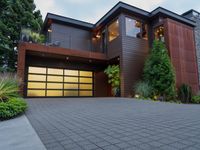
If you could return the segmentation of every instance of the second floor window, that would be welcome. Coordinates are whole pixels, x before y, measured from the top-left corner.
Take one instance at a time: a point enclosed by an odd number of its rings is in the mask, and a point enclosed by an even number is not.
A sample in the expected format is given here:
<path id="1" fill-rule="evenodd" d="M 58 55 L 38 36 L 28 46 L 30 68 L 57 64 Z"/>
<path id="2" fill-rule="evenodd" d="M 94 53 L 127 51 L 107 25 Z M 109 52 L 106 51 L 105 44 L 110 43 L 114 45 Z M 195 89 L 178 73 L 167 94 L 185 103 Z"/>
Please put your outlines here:
<path id="1" fill-rule="evenodd" d="M 115 39 L 119 36 L 119 21 L 117 20 L 115 21 L 111 24 L 109 25 L 108 30 L 108 38 L 109 42 Z"/>
<path id="2" fill-rule="evenodd" d="M 154 29 L 154 36 L 156 40 L 161 40 L 159 41 L 165 42 L 164 33 L 164 27 L 162 26 L 160 26 Z"/>
<path id="3" fill-rule="evenodd" d="M 126 35 L 131 37 L 142 38 L 147 40 L 148 38 L 147 29 L 147 25 L 139 21 L 126 17 L 125 19 L 126 27 Z"/>

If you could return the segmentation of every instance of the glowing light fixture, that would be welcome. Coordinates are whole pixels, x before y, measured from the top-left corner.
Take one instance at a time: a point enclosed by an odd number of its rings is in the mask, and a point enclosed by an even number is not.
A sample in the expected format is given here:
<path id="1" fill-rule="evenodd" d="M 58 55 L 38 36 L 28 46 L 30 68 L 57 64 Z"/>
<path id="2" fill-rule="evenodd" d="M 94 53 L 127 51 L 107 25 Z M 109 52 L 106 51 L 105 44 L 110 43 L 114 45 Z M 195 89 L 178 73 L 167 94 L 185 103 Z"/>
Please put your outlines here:
<path id="1" fill-rule="evenodd" d="M 100 38 L 101 37 L 98 33 L 96 36 L 96 38 Z"/>
<path id="2" fill-rule="evenodd" d="M 48 32 L 52 32 L 52 30 L 50 29 L 48 29 Z"/>

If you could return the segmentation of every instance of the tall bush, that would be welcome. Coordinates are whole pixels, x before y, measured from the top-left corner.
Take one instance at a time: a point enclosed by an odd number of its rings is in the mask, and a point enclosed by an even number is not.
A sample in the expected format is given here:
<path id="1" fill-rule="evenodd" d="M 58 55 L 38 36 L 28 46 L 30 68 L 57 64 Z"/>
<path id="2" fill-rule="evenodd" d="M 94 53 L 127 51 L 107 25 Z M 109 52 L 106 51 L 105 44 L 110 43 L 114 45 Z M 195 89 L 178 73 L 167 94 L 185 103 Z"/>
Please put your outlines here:
<path id="1" fill-rule="evenodd" d="M 175 88 L 175 74 L 173 66 L 168 55 L 168 53 L 164 43 L 160 41 L 154 41 L 153 43 L 153 47 L 148 58 L 147 59 L 145 63 L 144 70 L 144 81 L 149 83 L 153 88 L 155 94 L 159 96 L 162 96 L 165 100 L 169 99 L 173 99 L 176 95 Z"/>

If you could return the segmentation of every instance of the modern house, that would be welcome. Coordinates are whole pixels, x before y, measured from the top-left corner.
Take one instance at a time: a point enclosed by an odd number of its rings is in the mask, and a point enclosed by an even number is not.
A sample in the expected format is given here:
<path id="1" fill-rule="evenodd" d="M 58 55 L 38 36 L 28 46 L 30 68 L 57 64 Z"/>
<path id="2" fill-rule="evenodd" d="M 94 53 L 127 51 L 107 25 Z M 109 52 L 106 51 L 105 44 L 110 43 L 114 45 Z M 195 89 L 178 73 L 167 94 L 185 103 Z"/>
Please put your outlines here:
<path id="1" fill-rule="evenodd" d="M 194 32 L 196 27 L 196 21 L 186 17 L 188 13 L 180 15 L 160 7 L 150 12 L 140 9 L 122 2 L 119 2 L 95 24 L 92 24 L 77 20 L 49 13 L 47 15 L 41 32 L 46 35 L 48 43 L 44 45 L 23 42 L 19 45 L 18 62 L 18 74 L 24 83 L 22 89 L 23 97 L 56 97 L 91 96 L 100 97 L 111 96 L 111 88 L 107 81 L 107 77 L 104 73 L 104 69 L 110 64 L 119 64 L 120 68 L 120 80 L 121 78 L 120 91 L 122 97 L 129 97 L 132 93 L 133 85 L 141 79 L 145 59 L 148 55 L 154 39 L 161 40 L 165 43 L 168 49 L 170 57 L 176 72 L 176 81 L 177 87 L 184 83 L 190 85 L 194 93 L 199 90 L 199 86 L 197 60 L 195 41 L 195 36 Z"/>

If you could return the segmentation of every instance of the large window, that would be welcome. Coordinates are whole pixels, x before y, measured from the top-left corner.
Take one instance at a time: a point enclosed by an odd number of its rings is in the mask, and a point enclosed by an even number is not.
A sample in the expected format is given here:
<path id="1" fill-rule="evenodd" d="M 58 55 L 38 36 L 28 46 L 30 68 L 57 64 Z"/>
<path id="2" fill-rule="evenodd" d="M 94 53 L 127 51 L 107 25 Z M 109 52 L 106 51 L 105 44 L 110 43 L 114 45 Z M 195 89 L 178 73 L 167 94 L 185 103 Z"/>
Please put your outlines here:
<path id="1" fill-rule="evenodd" d="M 109 39 L 108 37 L 109 41 L 109 42 L 115 39 L 119 36 L 119 21 L 117 20 L 113 22 L 108 28 L 108 33 Z"/>
<path id="2" fill-rule="evenodd" d="M 147 29 L 147 25 L 139 21 L 126 17 L 125 19 L 126 27 L 126 35 L 131 37 L 142 38 L 147 40 L 148 38 Z"/>
<path id="3" fill-rule="evenodd" d="M 29 67 L 28 72 L 27 94 L 27 96 L 33 97 L 36 97 L 43 96 L 41 97 L 48 96 L 93 96 L 93 72 L 89 71 L 77 70 L 59 69 L 53 68 L 33 67 Z"/>

